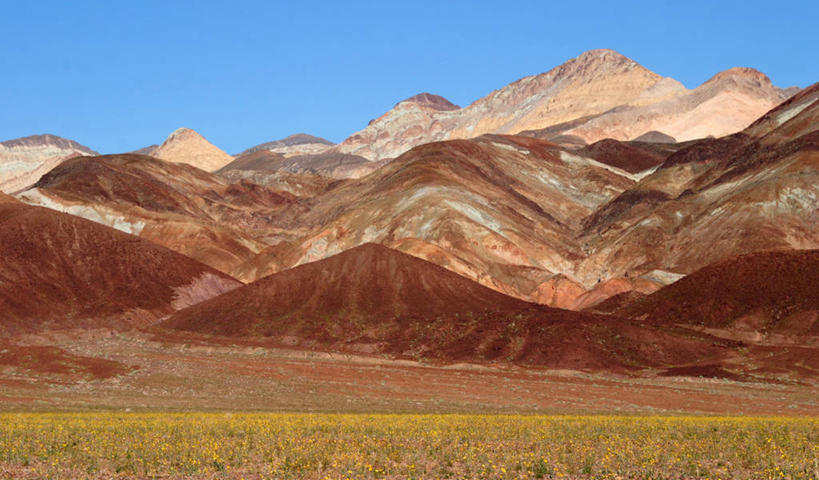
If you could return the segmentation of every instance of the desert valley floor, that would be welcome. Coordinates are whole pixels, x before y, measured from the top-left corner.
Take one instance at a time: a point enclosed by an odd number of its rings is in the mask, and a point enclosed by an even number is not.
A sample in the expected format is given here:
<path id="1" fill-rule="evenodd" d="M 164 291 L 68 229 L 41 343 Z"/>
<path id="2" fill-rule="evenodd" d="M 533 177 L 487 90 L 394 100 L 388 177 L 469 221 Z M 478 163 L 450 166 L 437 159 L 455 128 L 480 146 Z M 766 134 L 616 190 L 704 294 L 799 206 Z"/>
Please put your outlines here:
<path id="1" fill-rule="evenodd" d="M 0 479 L 80 478 L 305 479 L 400 478 L 529 479 L 819 479 L 819 86 L 777 87 L 765 74 L 747 67 L 729 68 L 691 90 L 610 49 L 585 52 L 548 71 L 513 82 L 462 108 L 437 94 L 421 93 L 402 101 L 338 144 L 312 135 L 296 134 L 228 154 L 191 129 L 180 127 L 159 144 L 105 156 L 74 141 L 44 133 L 0 142 Z"/>
<path id="2" fill-rule="evenodd" d="M 819 415 L 819 399 L 815 377 L 788 381 L 739 379 L 715 367 L 680 371 L 681 376 L 659 375 L 654 372 L 631 375 L 470 364 L 439 365 L 350 354 L 303 351 L 269 347 L 260 342 L 214 343 L 190 335 L 159 339 L 151 333 L 96 330 L 77 332 L 62 332 L 20 338 L 15 347 L 0 349 L 0 365 L 15 364 L 15 368 L 5 368 L 0 379 L 3 410 L 18 411 L 111 409 L 121 411 L 168 410 L 249 410 L 340 412 L 431 412 L 679 414 Z"/>

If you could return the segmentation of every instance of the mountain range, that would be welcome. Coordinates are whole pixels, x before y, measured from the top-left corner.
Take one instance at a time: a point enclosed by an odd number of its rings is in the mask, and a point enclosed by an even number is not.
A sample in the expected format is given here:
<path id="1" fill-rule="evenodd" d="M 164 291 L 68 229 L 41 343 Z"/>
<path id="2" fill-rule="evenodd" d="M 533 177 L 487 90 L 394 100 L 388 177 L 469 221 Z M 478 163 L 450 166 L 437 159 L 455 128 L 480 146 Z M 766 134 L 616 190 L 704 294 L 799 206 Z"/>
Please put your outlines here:
<path id="1" fill-rule="evenodd" d="M 729 68 L 692 90 L 611 50 L 593 50 L 539 75 L 523 78 L 462 108 L 435 94 L 423 93 L 403 101 L 339 144 L 312 135 L 297 134 L 229 155 L 191 129 L 179 128 L 160 144 L 128 153 L 101 155 L 75 142 L 47 134 L 0 143 L 0 265 L 0 332 L 11 337 L 103 328 L 206 343 L 263 342 L 274 347 L 437 363 L 511 364 L 527 368 L 587 370 L 646 375 L 718 373 L 732 379 L 805 379 L 819 374 L 819 283 L 816 278 L 819 231 L 819 83 L 803 89 L 774 87 L 766 75 L 748 68 Z"/>

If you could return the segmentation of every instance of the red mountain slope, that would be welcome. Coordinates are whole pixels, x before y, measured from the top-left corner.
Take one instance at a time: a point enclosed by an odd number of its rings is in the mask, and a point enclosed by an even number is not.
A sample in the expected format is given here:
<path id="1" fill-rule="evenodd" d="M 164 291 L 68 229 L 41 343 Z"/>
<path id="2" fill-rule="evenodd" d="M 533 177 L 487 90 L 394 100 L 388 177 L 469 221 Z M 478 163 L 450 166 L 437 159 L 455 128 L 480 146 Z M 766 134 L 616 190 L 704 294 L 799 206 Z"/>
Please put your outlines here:
<path id="1" fill-rule="evenodd" d="M 242 337 L 269 337 L 283 344 L 303 347 L 385 353 L 405 357 L 420 357 L 444 361 L 510 361 L 521 364 L 584 369 L 617 369 L 678 364 L 696 358 L 719 357 L 725 349 L 695 336 L 683 338 L 652 328 L 645 328 L 620 319 L 549 308 L 518 300 L 489 289 L 436 265 L 376 244 L 365 244 L 335 256 L 275 274 L 219 297 L 176 313 L 160 325 L 167 328 L 207 334 Z"/>
<path id="2" fill-rule="evenodd" d="M 38 207 L 29 206 L 4 195 L 0 200 L 0 324 L 0 333 L 7 335 L 53 328 L 94 327 L 124 327 L 149 323 L 176 310 L 235 288 L 239 282 L 200 263 L 152 243 L 84 219 Z"/>
<path id="3" fill-rule="evenodd" d="M 715 328 L 736 328 L 779 333 L 819 335 L 819 250 L 759 252 L 731 258 L 703 268 L 648 296 L 626 305 L 617 311 L 619 315 L 644 319 L 656 324 L 681 324 L 698 325 Z"/>

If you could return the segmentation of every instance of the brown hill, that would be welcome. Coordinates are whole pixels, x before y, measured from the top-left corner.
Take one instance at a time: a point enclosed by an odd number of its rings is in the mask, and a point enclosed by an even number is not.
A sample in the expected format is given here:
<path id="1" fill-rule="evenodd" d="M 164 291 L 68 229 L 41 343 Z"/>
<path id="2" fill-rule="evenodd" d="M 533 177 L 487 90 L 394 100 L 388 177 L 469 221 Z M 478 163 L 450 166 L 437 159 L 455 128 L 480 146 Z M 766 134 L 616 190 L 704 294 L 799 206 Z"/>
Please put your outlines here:
<path id="1" fill-rule="evenodd" d="M 269 276 L 227 294 L 176 313 L 160 325 L 164 328 L 224 336 L 267 337 L 286 345 L 313 348 L 367 352 L 444 361 L 509 361 L 524 364 L 568 368 L 613 370 L 676 364 L 696 358 L 720 357 L 726 350 L 696 335 L 685 338 L 613 318 L 549 308 L 521 301 L 498 293 L 431 263 L 375 244 L 366 244 L 324 260 L 307 264 Z"/>
<path id="2" fill-rule="evenodd" d="M 160 146 L 156 144 L 154 144 L 126 153 L 141 155 L 147 155 L 149 156 L 153 154 L 155 150 Z"/>
<path id="3" fill-rule="evenodd" d="M 269 187 L 281 192 L 287 192 L 298 197 L 313 197 L 328 190 L 332 186 L 338 184 L 342 181 L 315 172 L 319 170 L 329 174 L 333 168 L 301 169 L 301 162 L 286 158 L 281 154 L 271 150 L 259 149 L 240 154 L 236 159 L 221 169 L 217 173 L 220 177 L 231 183 L 237 183 L 243 180 Z M 344 169 L 343 161 L 335 165 Z"/>
<path id="4" fill-rule="evenodd" d="M 644 298 L 646 295 L 635 290 L 630 290 L 612 296 L 601 302 L 585 308 L 581 311 L 592 313 L 607 314 L 614 314 L 621 309 L 640 299 Z"/>
<path id="5" fill-rule="evenodd" d="M 223 293 L 240 285 L 237 281 L 200 263 L 152 243 L 99 224 L 44 208 L 26 205 L 4 195 L 0 200 L 0 332 L 7 335 L 57 328 L 95 327 L 115 328 L 149 324 L 175 310 Z"/>
<path id="6" fill-rule="evenodd" d="M 218 172 L 218 176 L 230 183 L 239 183 L 244 180 L 260 185 L 268 187 L 278 192 L 288 193 L 296 197 L 309 198 L 314 197 L 344 183 L 345 180 L 332 178 L 317 174 L 305 172 L 296 173 L 283 170 L 253 170 L 232 169 Z"/>
<path id="7" fill-rule="evenodd" d="M 236 170 L 266 172 L 284 171 L 294 173 L 314 175 L 340 179 L 361 177 L 382 166 L 385 162 L 371 162 L 360 156 L 336 152 L 327 149 L 328 145 L 324 143 L 311 144 L 295 143 L 287 143 L 287 139 L 254 147 L 240 154 L 231 162 L 220 169 L 218 173 L 225 173 Z M 293 149 L 312 146 L 318 145 L 325 148 L 313 149 L 308 148 L 298 151 Z"/>
<path id="8" fill-rule="evenodd" d="M 637 173 L 657 166 L 665 160 L 666 156 L 659 153 L 653 150 L 642 148 L 637 145 L 610 139 L 604 139 L 585 147 L 579 151 L 583 155 L 592 158 L 602 163 L 622 169 L 631 173 Z"/>
<path id="9" fill-rule="evenodd" d="M 637 299 L 617 310 L 617 314 L 658 324 L 683 324 L 717 328 L 731 328 L 768 332 L 819 336 L 819 250 L 797 250 L 793 251 L 760 252 L 734 257 L 703 268 L 644 298 Z"/>
<path id="10" fill-rule="evenodd" d="M 819 81 L 799 92 L 760 118 L 749 127 L 745 133 L 754 137 L 765 139 L 766 144 L 778 143 L 804 135 L 816 130 L 819 118 Z"/>

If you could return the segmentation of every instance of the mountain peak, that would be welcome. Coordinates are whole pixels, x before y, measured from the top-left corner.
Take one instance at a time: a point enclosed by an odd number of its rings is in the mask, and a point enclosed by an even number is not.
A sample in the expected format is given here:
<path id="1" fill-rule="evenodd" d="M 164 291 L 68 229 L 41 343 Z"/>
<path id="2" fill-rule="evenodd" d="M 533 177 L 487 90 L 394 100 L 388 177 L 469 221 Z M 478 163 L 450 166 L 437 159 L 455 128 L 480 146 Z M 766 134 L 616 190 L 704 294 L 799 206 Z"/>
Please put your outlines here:
<path id="1" fill-rule="evenodd" d="M 747 67 L 734 67 L 720 72 L 716 74 L 703 84 L 705 85 L 722 83 L 725 82 L 751 82 L 761 86 L 771 87 L 772 83 L 769 77 L 763 73 L 753 68 Z"/>
<path id="2" fill-rule="evenodd" d="M 398 103 L 403 103 L 407 102 L 412 103 L 442 111 L 458 110 L 460 107 L 454 104 L 445 98 L 444 97 L 426 92 L 423 92 L 406 99 Z"/>
<path id="3" fill-rule="evenodd" d="M 590 82 L 604 80 L 612 76 L 629 72 L 640 69 L 659 79 L 659 75 L 649 71 L 633 60 L 611 49 L 597 49 L 584 52 L 578 56 L 567 61 L 542 75 L 551 76 L 555 78 L 566 78 L 583 82 Z"/>
<path id="4" fill-rule="evenodd" d="M 171 133 L 163 143 L 164 144 L 174 140 L 178 140 L 192 137 L 199 138 L 203 138 L 199 133 L 189 128 L 184 127 L 180 127 Z"/>
<path id="5" fill-rule="evenodd" d="M 612 49 L 602 48 L 600 49 L 596 49 L 588 50 L 580 54 L 577 58 L 578 61 L 590 61 L 594 60 L 615 61 L 632 61 L 632 60 L 616 51 Z"/>
<path id="6" fill-rule="evenodd" d="M 608 49 L 595 49 L 584 52 L 574 59 L 573 62 L 581 66 L 627 66 L 631 67 L 640 65 L 638 63 L 614 50 Z"/>
<path id="7" fill-rule="evenodd" d="M 194 130 L 183 127 L 172 132 L 162 144 L 151 153 L 154 157 L 169 161 L 188 164 L 207 171 L 215 171 L 232 161 L 232 157 L 211 143 Z"/>

